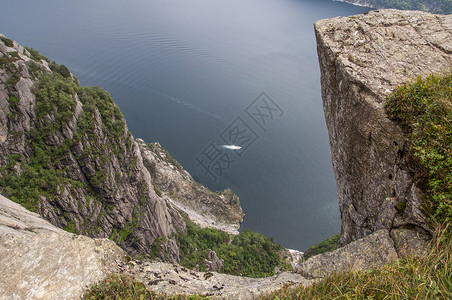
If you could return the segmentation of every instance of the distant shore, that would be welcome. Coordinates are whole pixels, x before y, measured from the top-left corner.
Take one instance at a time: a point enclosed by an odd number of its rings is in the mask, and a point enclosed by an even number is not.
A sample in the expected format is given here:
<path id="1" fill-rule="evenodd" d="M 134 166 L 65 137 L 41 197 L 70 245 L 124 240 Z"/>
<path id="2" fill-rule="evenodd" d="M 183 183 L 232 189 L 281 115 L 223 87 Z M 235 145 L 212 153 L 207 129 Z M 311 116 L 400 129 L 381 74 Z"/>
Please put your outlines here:
<path id="1" fill-rule="evenodd" d="M 334 0 L 332 1 L 338 2 L 342 2 L 350 4 L 357 6 L 365 7 L 374 8 L 370 3 L 368 3 L 365 1 L 355 0 L 357 1 L 345 0 Z"/>

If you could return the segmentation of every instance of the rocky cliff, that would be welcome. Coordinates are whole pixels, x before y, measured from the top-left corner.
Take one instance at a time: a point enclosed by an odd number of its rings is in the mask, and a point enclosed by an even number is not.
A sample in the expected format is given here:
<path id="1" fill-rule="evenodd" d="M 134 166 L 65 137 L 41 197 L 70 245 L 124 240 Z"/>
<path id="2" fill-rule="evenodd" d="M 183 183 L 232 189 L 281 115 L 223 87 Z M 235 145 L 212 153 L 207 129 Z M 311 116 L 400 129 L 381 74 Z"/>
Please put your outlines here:
<path id="1" fill-rule="evenodd" d="M 40 216 L 5 198 L 0 195 L 0 275 L 0 299 L 80 299 L 87 286 L 97 282 L 111 275 L 128 275 L 144 283 L 149 290 L 163 294 L 190 294 L 207 295 L 215 299 L 252 299 L 258 295 L 268 293 L 285 285 L 302 284 L 306 286 L 312 283 L 299 274 L 285 272 L 268 278 L 249 278 L 209 272 L 196 272 L 174 264 L 144 260 L 133 260 L 110 239 L 95 239 L 70 233 L 56 227 L 44 220 Z"/>
<path id="2" fill-rule="evenodd" d="M 322 94 L 326 122 L 328 128 L 333 166 L 336 178 L 342 225 L 340 243 L 344 245 L 382 229 L 387 230 L 394 241 L 396 248 L 415 247 L 425 244 L 431 234 L 427 219 L 422 209 L 423 190 L 414 176 L 413 166 L 406 149 L 407 139 L 400 127 L 388 118 L 384 108 L 385 99 L 400 85 L 420 76 L 449 71 L 452 66 L 452 16 L 433 15 L 428 13 L 391 10 L 381 10 L 362 15 L 317 21 L 315 25 L 321 74 Z"/>
<path id="3" fill-rule="evenodd" d="M 201 219 L 204 225 L 215 226 L 219 220 L 222 227 L 232 232 L 237 230 L 244 217 L 237 197 L 229 190 L 222 194 L 214 193 L 196 184 L 174 159 L 170 161 L 166 151 L 160 146 L 158 152 L 152 152 L 150 146 L 134 140 L 121 113 L 107 92 L 97 87 L 80 87 L 78 81 L 66 68 L 50 61 L 32 49 L 26 49 L 4 36 L 0 36 L 0 193 L 38 213 L 53 224 L 68 231 L 98 238 L 108 237 L 115 241 L 131 255 L 159 256 L 168 260 L 178 261 L 179 257 L 178 247 L 174 237 L 177 231 L 184 230 L 185 224 L 181 215 L 182 210 L 197 209 L 197 214 L 188 214 L 189 217 Z M 152 252 L 152 246 L 155 242 L 159 244 L 160 253 Z M 188 185 L 193 187 L 182 192 L 177 192 Z M 143 152 L 146 158 L 143 163 Z M 163 196 L 159 188 L 165 192 Z"/>

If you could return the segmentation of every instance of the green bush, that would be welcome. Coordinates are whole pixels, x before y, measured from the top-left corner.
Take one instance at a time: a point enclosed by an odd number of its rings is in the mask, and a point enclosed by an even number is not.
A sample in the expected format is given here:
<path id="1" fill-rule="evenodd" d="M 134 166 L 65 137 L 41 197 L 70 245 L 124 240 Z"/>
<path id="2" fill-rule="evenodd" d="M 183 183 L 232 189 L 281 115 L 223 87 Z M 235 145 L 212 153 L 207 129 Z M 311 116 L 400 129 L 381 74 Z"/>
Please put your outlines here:
<path id="1" fill-rule="evenodd" d="M 50 60 L 45 56 L 41 54 L 37 51 L 32 48 L 26 47 L 24 48 L 29 52 L 32 59 L 36 61 L 44 60 L 48 62 L 50 62 Z"/>
<path id="2" fill-rule="evenodd" d="M 197 268 L 202 271 L 206 270 L 205 261 L 209 249 L 215 251 L 220 259 L 224 259 L 224 264 L 223 269 L 224 273 L 252 277 L 262 277 L 274 275 L 274 270 L 276 266 L 283 270 L 288 270 L 292 267 L 282 257 L 285 250 L 281 245 L 274 243 L 272 239 L 268 238 L 261 234 L 246 230 L 235 236 L 231 236 L 225 232 L 219 230 L 208 228 L 201 228 L 186 219 L 187 231 L 178 234 L 177 238 L 180 248 L 180 264 L 189 268 Z"/>
<path id="3" fill-rule="evenodd" d="M 411 165 L 414 169 L 417 182 L 428 194 L 428 198 L 424 202 L 424 208 L 431 217 L 431 221 L 441 223 L 447 223 L 452 221 L 452 74 L 437 76 L 432 75 L 424 79 L 419 77 L 411 83 L 399 87 L 395 93 L 389 97 L 385 107 L 390 118 L 398 122 L 406 133 L 410 141 L 408 148 Z"/>
<path id="4" fill-rule="evenodd" d="M 323 241 L 318 244 L 310 246 L 305 252 L 303 258 L 307 259 L 315 255 L 322 254 L 320 253 L 330 252 L 335 250 L 338 248 L 338 244 L 340 236 L 340 233 L 337 234 Z"/>
<path id="5" fill-rule="evenodd" d="M 68 78 L 72 76 L 71 75 L 68 69 L 65 65 L 59 65 L 52 61 L 49 65 L 50 69 L 54 72 L 58 73 L 59 74 L 64 78 Z"/>

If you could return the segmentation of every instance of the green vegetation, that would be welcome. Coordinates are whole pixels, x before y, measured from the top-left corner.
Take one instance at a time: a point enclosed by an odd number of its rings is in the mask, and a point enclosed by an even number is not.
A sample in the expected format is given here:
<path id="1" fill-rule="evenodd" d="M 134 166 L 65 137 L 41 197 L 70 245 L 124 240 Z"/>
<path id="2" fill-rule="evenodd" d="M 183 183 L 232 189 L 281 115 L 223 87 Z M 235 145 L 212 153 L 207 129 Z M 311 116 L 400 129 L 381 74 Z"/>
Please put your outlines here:
<path id="1" fill-rule="evenodd" d="M 408 149 L 417 182 L 427 192 L 428 196 L 424 201 L 424 208 L 431 217 L 431 221 L 435 223 L 448 223 L 452 221 L 452 74 L 444 76 L 430 76 L 425 79 L 419 78 L 408 84 L 401 86 L 387 101 L 386 108 L 390 118 L 398 122 L 406 133 L 410 141 Z"/>
<path id="2" fill-rule="evenodd" d="M 46 61 L 50 63 L 50 60 L 46 57 L 38 52 L 32 48 L 26 47 L 24 48 L 30 53 L 31 57 L 34 61 L 38 61 L 42 60 Z"/>
<path id="3" fill-rule="evenodd" d="M 154 185 L 154 190 L 156 194 L 160 197 L 162 197 L 162 193 L 160 189 L 156 188 L 158 187 Z"/>
<path id="4" fill-rule="evenodd" d="M 405 10 L 419 10 L 426 11 L 434 13 L 447 14 L 452 14 L 452 0 L 369 0 L 365 2 L 372 4 L 376 8 L 393 8 Z"/>
<path id="5" fill-rule="evenodd" d="M 52 61 L 49 65 L 50 69 L 54 72 L 59 73 L 62 77 L 67 78 L 71 77 L 71 75 L 68 69 L 65 65 L 59 65 Z"/>
<path id="6" fill-rule="evenodd" d="M 76 187 L 83 185 L 63 176 L 63 170 L 59 170 L 58 164 L 68 153 L 73 141 L 67 139 L 61 147 L 55 147 L 48 142 L 50 136 L 69 122 L 73 116 L 76 102 L 73 98 L 77 85 L 70 79 L 63 78 L 55 73 L 42 76 L 36 87 L 36 112 L 38 120 L 36 127 L 30 130 L 28 140 L 30 148 L 34 154 L 29 159 L 23 160 L 17 155 L 11 155 L 7 166 L 0 168 L 0 184 L 3 188 L 2 193 L 6 196 L 33 211 L 37 210 L 38 201 L 41 196 L 51 198 L 60 193 L 61 188 L 69 183 Z M 54 121 L 48 117 L 51 112 L 54 112 Z M 15 171 L 18 166 L 22 170 L 20 174 Z M 16 103 L 20 100 L 14 99 L 12 103 Z"/>
<path id="7" fill-rule="evenodd" d="M 167 150 L 162 147 L 158 147 L 157 145 L 150 143 L 149 143 L 145 145 L 149 150 L 155 153 L 159 158 L 161 160 L 173 165 L 177 169 L 181 171 L 183 168 L 180 164 Z M 150 170 L 151 172 L 153 167 L 155 170 L 155 166 L 156 165 L 147 167 L 149 170 L 149 167 L 151 168 Z M 164 156 L 162 157 L 161 152 Z"/>
<path id="8" fill-rule="evenodd" d="M 319 254 L 336 250 L 338 248 L 338 244 L 340 235 L 340 233 L 337 234 L 323 241 L 318 244 L 310 246 L 305 252 L 303 257 L 305 258 L 303 259 L 307 259 L 312 256 Z"/>
<path id="9" fill-rule="evenodd" d="M 5 44 L 5 46 L 9 47 L 13 47 L 13 45 L 14 45 L 12 40 L 2 36 L 0 36 L 0 40 Z"/>
<path id="10" fill-rule="evenodd" d="M 272 239 L 268 238 L 261 234 L 246 230 L 236 236 L 232 236 L 223 231 L 207 228 L 201 228 L 186 219 L 187 229 L 186 233 L 180 233 L 176 236 L 180 246 L 180 264 L 188 268 L 197 268 L 202 271 L 206 270 L 205 261 L 207 255 L 208 249 L 215 251 L 220 259 L 224 259 L 224 264 L 223 269 L 224 273 L 252 277 L 262 277 L 274 275 L 274 270 L 276 266 L 283 270 L 287 270 L 291 269 L 290 265 L 284 261 L 285 250 L 281 245 L 274 243 Z"/>
<path id="11" fill-rule="evenodd" d="M 96 87 L 81 87 L 76 78 L 72 78 L 68 69 L 53 62 L 49 63 L 52 73 L 41 65 L 41 60 L 50 61 L 33 49 L 29 48 L 31 60 L 26 63 L 29 73 L 36 81 L 32 90 L 36 97 L 36 118 L 29 132 L 10 132 L 9 139 L 24 138 L 27 155 L 10 154 L 8 163 L 0 168 L 0 185 L 2 194 L 32 211 L 38 211 L 40 199 L 44 197 L 51 202 L 56 202 L 67 191 L 82 189 L 88 193 L 88 199 L 95 199 L 97 205 L 101 205 L 97 190 L 101 188 L 107 176 L 105 166 L 114 155 L 121 163 L 129 166 L 121 171 L 131 173 L 137 158 L 125 162 L 121 161 L 127 154 L 131 147 L 130 134 L 126 130 L 123 116 L 107 91 Z M 0 66 L 9 77 L 5 84 L 8 92 L 11 112 L 8 116 L 10 122 L 21 117 L 21 113 L 16 107 L 21 100 L 15 86 L 20 77 L 20 69 L 14 64 L 18 57 L 15 52 L 11 52 L 0 58 Z M 87 172 L 83 181 L 71 180 L 67 175 L 67 160 L 71 158 L 71 149 L 82 143 L 83 152 L 74 159 L 81 160 L 89 156 L 92 161 L 96 161 L 97 168 L 93 173 Z M 76 228 L 70 214 L 60 214 L 61 224 L 67 224 L 66 230 L 73 232 L 88 233 L 101 230 L 100 216 L 106 212 L 103 206 L 96 222 L 81 224 L 82 228 Z M 114 233 L 112 237 L 121 242 L 137 227 L 141 219 L 141 209 L 136 209 L 132 221 L 124 228 L 118 230 L 118 237 Z M 67 138 L 62 132 L 73 120 L 77 104 L 76 95 L 83 106 L 77 118 L 77 125 L 72 138 Z M 100 129 L 103 134 L 103 140 L 96 134 Z M 79 200 L 77 208 L 82 209 L 82 204 Z M 91 203 L 87 199 L 87 206 Z"/>

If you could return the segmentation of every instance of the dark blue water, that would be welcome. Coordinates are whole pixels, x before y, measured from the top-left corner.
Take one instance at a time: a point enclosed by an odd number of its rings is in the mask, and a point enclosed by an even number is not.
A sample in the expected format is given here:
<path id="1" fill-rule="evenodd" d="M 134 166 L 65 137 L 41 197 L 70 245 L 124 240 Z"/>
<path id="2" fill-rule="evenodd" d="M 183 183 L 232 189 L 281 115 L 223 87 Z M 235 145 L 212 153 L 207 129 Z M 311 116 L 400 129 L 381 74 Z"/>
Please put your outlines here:
<path id="1" fill-rule="evenodd" d="M 16 0 L 3 2 L 0 12 L 0 32 L 24 45 L 34 48 L 59 63 L 64 64 L 78 77 L 83 85 L 97 85 L 109 91 L 124 114 L 131 132 L 146 141 L 159 141 L 197 179 L 214 190 L 230 187 L 239 195 L 246 216 L 242 228 L 250 228 L 270 236 L 287 247 L 303 249 L 340 231 L 339 209 L 336 200 L 336 188 L 331 164 L 327 132 L 323 115 L 313 22 L 318 19 L 362 13 L 368 9 L 328 0 L 81 0 L 74 1 L 48 0 Z M 230 150 L 219 147 L 230 143 L 243 146 L 241 150 Z M 254 101 L 263 91 L 268 96 Z M 208 165 L 204 170 L 198 161 Z"/>

